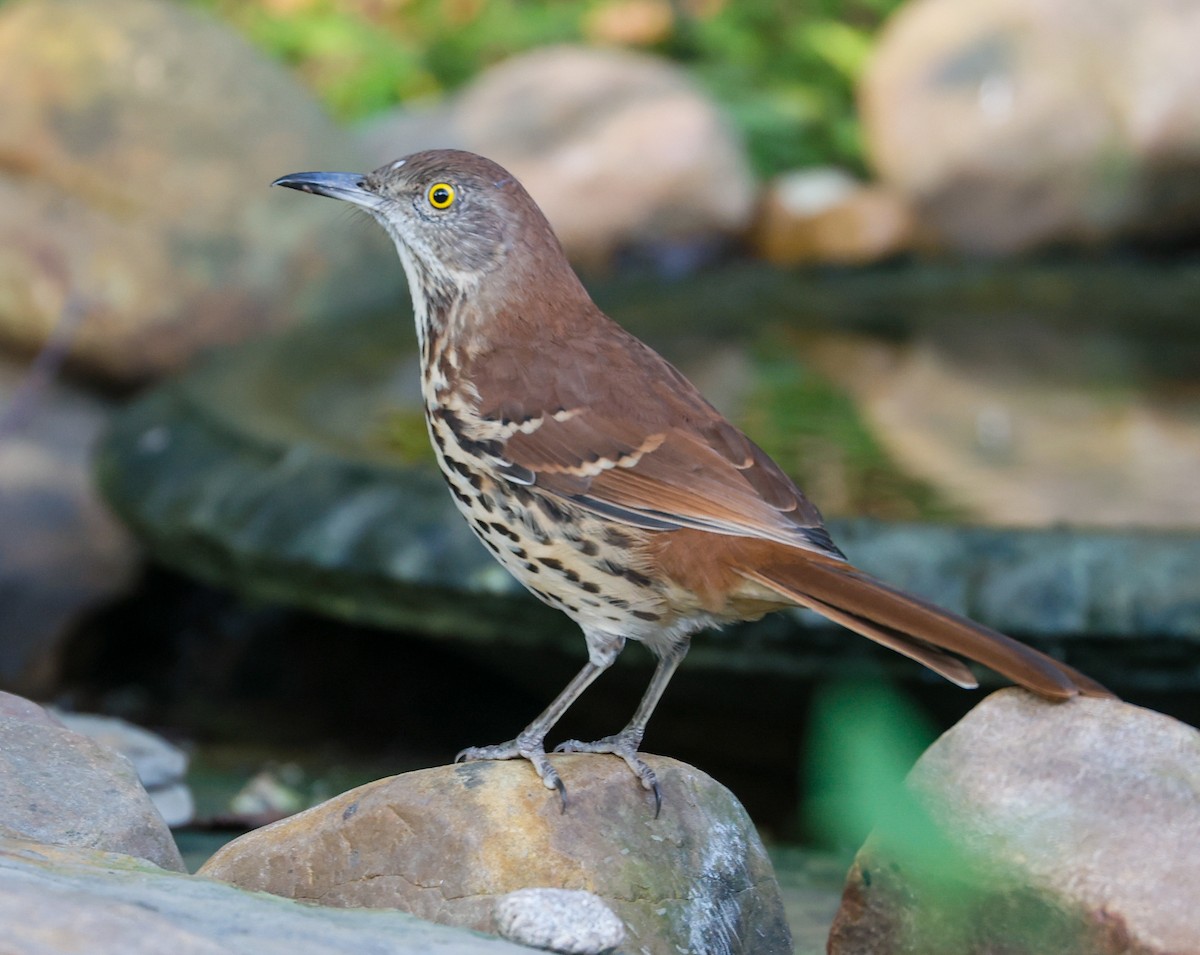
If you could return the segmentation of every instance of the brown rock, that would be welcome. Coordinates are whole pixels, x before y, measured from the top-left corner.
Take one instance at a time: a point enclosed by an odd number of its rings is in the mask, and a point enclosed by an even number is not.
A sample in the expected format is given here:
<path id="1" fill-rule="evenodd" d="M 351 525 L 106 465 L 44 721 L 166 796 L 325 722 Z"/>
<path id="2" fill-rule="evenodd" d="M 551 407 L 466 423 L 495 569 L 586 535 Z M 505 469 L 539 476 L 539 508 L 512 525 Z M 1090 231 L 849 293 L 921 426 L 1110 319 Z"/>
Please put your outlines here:
<path id="1" fill-rule="evenodd" d="M 1167 717 L 1113 700 L 1084 699 L 1054 705 L 1015 688 L 993 694 L 938 740 L 918 761 L 907 782 L 918 803 L 938 825 L 938 834 L 917 837 L 898 826 L 874 832 L 856 859 L 829 940 L 829 955 L 971 955 L 1003 951 L 1015 955 L 1102 955 L 1109 953 L 1180 955 L 1200 952 L 1200 911 L 1195 904 L 1200 868 L 1200 732 Z"/>
<path id="2" fill-rule="evenodd" d="M 760 255 L 779 266 L 810 263 L 865 264 L 894 256 L 909 250 L 913 242 L 913 225 L 911 211 L 899 195 L 886 187 L 861 184 L 837 170 L 803 170 L 777 177 L 766 189 L 750 236 Z"/>
<path id="3" fill-rule="evenodd" d="M 1096 243 L 1122 236 L 1195 236 L 1200 230 L 1200 64 L 1194 52 L 1200 37 L 1200 7 L 1171 0 L 1119 0 L 1098 4 L 1085 0 L 917 0 L 904 6 L 885 28 L 859 87 L 865 146 L 878 173 L 917 204 L 921 220 L 952 247 L 975 253 L 1009 253 L 1055 242 Z"/>
<path id="4" fill-rule="evenodd" d="M 183 862 L 168 829 L 139 782 L 131 762 L 111 750 L 62 726 L 56 721 L 2 694 L 10 700 L 0 711 L 0 838 L 64 846 L 74 846 L 125 854 L 148 860 L 163 868 L 183 871 Z"/>
<path id="5" fill-rule="evenodd" d="M 500 163 L 520 179 L 545 212 L 572 259 L 586 265 L 601 266 L 620 248 L 706 241 L 744 231 L 753 212 L 754 184 L 742 146 L 710 98 L 700 92 L 682 69 L 656 57 L 627 51 L 560 46 L 519 55 L 482 73 L 452 105 L 440 104 L 429 114 L 415 117 L 408 111 L 373 122 L 363 130 L 363 142 L 377 164 L 422 147 L 451 145 L 478 152 Z"/>
<path id="6" fill-rule="evenodd" d="M 365 164 L 309 95 L 277 64 L 266 59 L 220 23 L 183 5 L 152 0 L 43 0 L 4 4 L 0 11 L 0 202 L 0 340 L 31 351 L 45 343 L 70 300 L 80 301 L 86 314 L 72 342 L 72 360 L 94 373 L 129 382 L 179 367 L 205 346 L 232 342 L 322 311 L 352 308 L 393 295 L 401 286 L 387 243 L 365 229 L 346 228 L 335 243 L 328 241 L 329 215 L 276 196 L 266 187 L 275 177 L 300 168 L 359 168 Z"/>
<path id="7" fill-rule="evenodd" d="M 639 789 L 620 760 L 586 755 L 553 757 L 570 791 L 570 805 L 562 813 L 557 794 L 547 790 L 522 762 L 481 762 L 434 768 L 387 779 L 356 789 L 313 809 L 244 836 L 217 852 L 200 873 L 254 889 L 329 905 L 400 908 L 433 921 L 494 932 L 496 898 L 520 889 L 542 887 L 586 890 L 601 896 L 626 925 L 630 950 L 671 955 L 684 953 L 791 952 L 777 881 L 756 833 L 735 797 L 704 774 L 672 759 L 649 757 L 663 787 L 664 809 L 656 820 L 650 795 Z"/>

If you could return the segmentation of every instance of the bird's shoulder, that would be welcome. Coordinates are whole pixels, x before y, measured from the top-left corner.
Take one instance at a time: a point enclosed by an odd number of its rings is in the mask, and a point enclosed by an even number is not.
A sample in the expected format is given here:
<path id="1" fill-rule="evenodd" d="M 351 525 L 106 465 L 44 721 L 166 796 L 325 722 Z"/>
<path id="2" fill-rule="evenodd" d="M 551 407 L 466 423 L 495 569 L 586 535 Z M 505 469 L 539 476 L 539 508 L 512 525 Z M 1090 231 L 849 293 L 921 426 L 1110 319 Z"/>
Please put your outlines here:
<path id="1" fill-rule="evenodd" d="M 657 527 L 701 527 L 725 533 L 761 536 L 837 554 L 823 528 L 820 513 L 770 457 L 716 409 L 676 367 L 598 310 L 563 330 L 547 330 L 542 338 L 526 334 L 496 341 L 476 356 L 469 374 L 478 397 L 477 415 L 502 447 L 502 458 L 537 486 L 616 519 Z"/>

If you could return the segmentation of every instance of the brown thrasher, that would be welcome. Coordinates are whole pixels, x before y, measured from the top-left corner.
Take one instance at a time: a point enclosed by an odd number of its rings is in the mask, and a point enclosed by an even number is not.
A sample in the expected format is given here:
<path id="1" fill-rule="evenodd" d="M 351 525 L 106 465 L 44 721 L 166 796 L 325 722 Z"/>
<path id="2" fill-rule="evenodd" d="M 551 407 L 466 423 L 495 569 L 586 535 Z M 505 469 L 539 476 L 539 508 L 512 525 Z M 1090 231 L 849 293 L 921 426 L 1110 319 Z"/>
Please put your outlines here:
<path id="1" fill-rule="evenodd" d="M 769 457 L 711 406 L 677 369 L 598 310 L 582 286 L 543 214 L 515 178 L 491 161 L 465 151 L 437 150 L 410 155 L 365 175 L 333 172 L 298 173 L 275 180 L 278 185 L 348 201 L 369 211 L 394 240 L 408 279 L 420 345 L 426 418 L 436 457 L 460 512 L 497 560 L 539 599 L 565 612 L 584 630 L 589 660 L 556 699 L 511 742 L 462 750 L 459 760 L 526 758 L 548 788 L 566 792 L 543 747 L 546 734 L 592 681 L 613 662 L 628 638 L 645 643 L 658 658 L 656 671 L 628 726 L 594 744 L 568 740 L 556 750 L 620 755 L 661 805 L 655 774 L 637 755 L 648 720 L 696 631 L 790 607 L 803 606 L 920 662 L 962 687 L 977 687 L 972 671 L 951 652 L 978 661 L 1048 699 L 1110 694 L 1088 677 L 1006 636 L 888 586 L 850 565 L 823 527 L 820 513 Z"/>

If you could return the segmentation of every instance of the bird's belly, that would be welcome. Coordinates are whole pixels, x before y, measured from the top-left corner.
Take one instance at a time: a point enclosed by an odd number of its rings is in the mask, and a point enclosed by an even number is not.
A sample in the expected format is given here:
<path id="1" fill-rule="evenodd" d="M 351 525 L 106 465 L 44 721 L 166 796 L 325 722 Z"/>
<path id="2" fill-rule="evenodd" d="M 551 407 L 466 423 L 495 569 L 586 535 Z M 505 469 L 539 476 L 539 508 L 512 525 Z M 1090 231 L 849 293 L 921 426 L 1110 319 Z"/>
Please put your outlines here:
<path id="1" fill-rule="evenodd" d="M 645 571 L 642 541 L 644 531 L 604 521 L 575 506 L 533 488 L 503 482 L 481 472 L 442 467 L 456 507 L 496 560 L 541 601 L 566 613 L 586 631 L 643 641 L 653 646 L 675 635 L 691 633 L 712 622 L 707 614 L 694 615 L 673 606 L 667 597 L 667 585 Z"/>

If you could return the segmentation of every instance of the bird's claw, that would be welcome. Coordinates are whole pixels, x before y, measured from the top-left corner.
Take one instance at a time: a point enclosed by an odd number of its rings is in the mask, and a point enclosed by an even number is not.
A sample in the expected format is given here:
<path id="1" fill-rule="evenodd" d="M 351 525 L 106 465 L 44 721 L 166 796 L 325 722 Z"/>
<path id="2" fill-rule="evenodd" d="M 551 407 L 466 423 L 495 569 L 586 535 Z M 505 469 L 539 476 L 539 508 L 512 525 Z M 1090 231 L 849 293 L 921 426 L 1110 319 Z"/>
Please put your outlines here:
<path id="1" fill-rule="evenodd" d="M 655 802 L 655 819 L 660 815 L 662 804 L 662 794 L 660 785 L 654 772 L 640 757 L 638 753 L 639 739 L 627 734 L 617 734 L 592 742 L 585 742 L 574 740 L 565 741 L 555 746 L 554 753 L 599 753 L 620 756 L 641 783 L 642 787 L 653 794 Z"/>
<path id="2" fill-rule="evenodd" d="M 482 760 L 524 759 L 530 762 L 546 788 L 557 790 L 561 801 L 561 811 L 565 813 L 567 802 L 566 788 L 559 775 L 550 763 L 544 748 L 544 740 L 519 737 L 511 741 L 499 744 L 464 748 L 455 755 L 455 763 Z"/>

